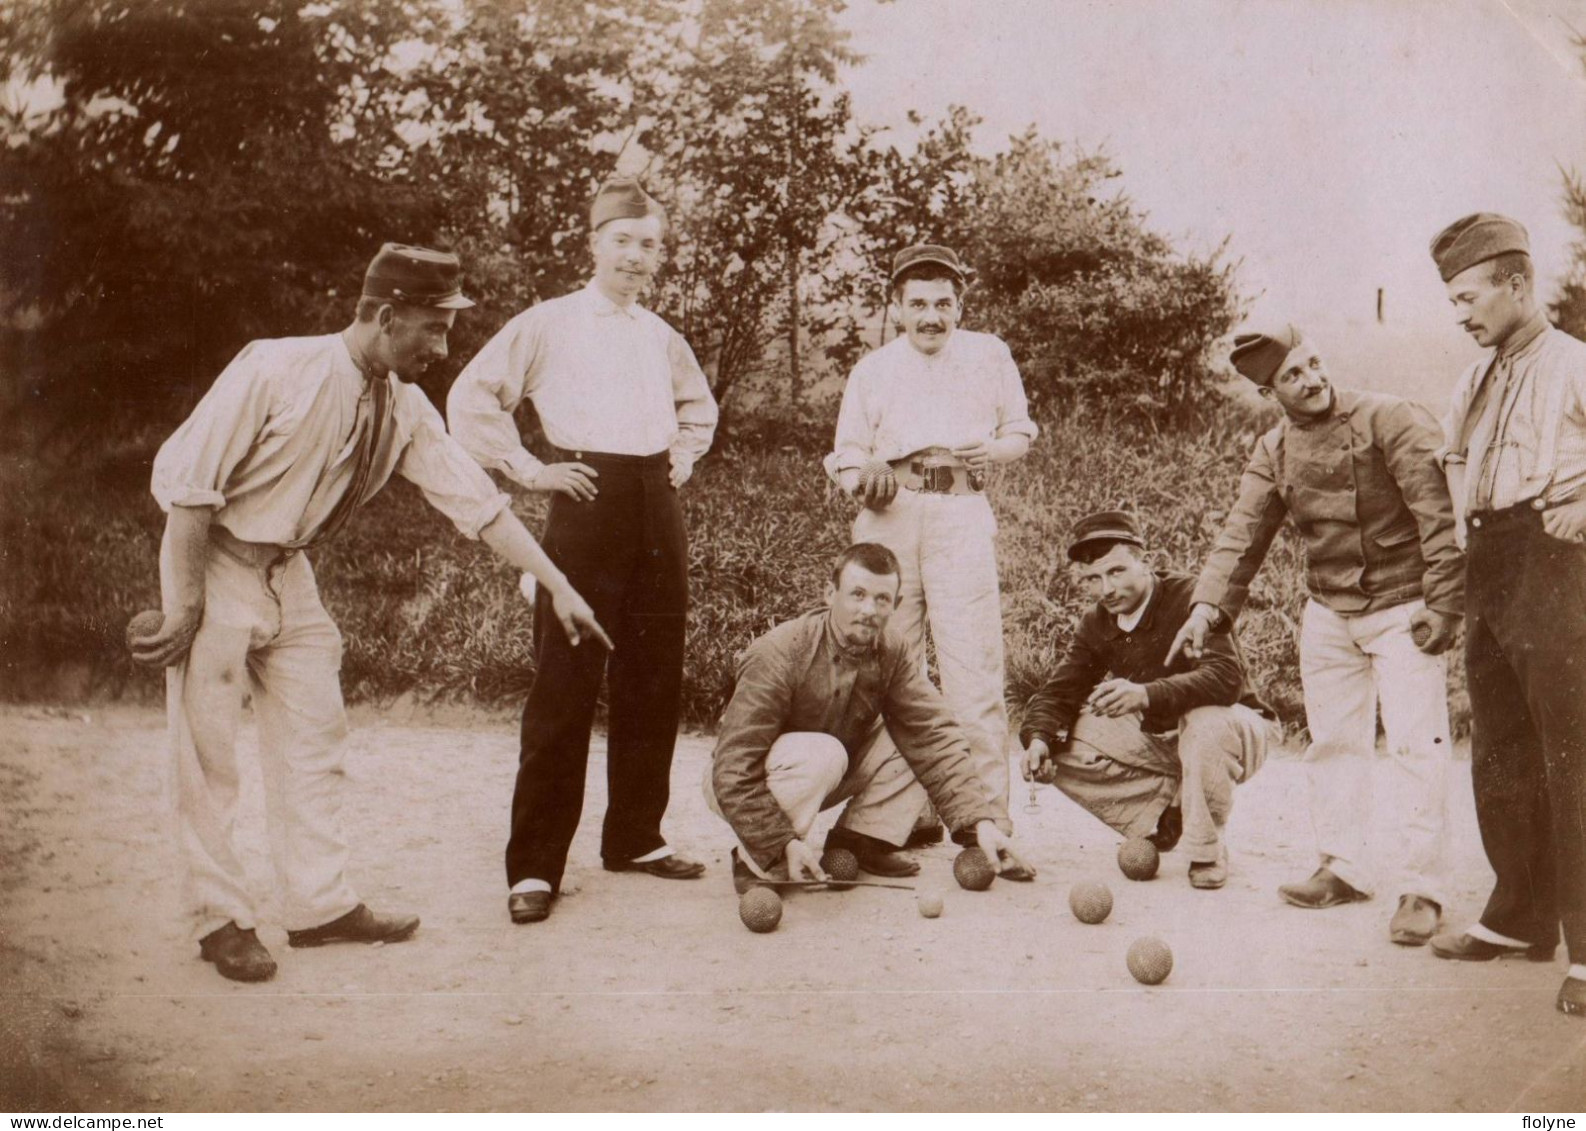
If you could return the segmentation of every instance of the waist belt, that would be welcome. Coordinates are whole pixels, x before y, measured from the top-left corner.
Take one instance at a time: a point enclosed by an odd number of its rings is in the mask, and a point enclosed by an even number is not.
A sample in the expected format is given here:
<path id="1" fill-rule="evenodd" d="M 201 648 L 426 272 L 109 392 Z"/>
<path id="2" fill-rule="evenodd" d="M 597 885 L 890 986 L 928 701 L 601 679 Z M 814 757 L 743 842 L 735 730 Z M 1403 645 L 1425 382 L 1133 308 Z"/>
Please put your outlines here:
<path id="1" fill-rule="evenodd" d="M 256 568 L 266 568 L 282 562 L 298 551 L 294 548 L 271 544 L 249 542 L 236 537 L 227 527 L 211 524 L 209 537 L 212 544 L 243 563 Z"/>
<path id="2" fill-rule="evenodd" d="M 986 482 L 984 472 L 972 471 L 946 448 L 932 448 L 913 453 L 891 463 L 899 485 L 905 489 L 923 493 L 952 494 L 978 494 L 983 492 Z"/>
<path id="3" fill-rule="evenodd" d="M 670 451 L 665 450 L 649 455 L 636 455 L 553 448 L 557 462 L 581 462 L 600 470 L 621 474 L 633 475 L 658 472 L 664 476 L 670 469 Z"/>

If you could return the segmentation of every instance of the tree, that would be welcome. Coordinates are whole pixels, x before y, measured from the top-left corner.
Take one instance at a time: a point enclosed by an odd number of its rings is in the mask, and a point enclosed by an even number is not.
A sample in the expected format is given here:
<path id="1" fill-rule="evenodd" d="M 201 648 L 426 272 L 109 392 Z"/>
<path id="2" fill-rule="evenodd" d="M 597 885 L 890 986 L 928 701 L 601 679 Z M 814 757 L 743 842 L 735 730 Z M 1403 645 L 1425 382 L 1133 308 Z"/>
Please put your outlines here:
<path id="1" fill-rule="evenodd" d="M 288 327 L 325 328 L 346 316 L 346 288 L 382 238 L 428 240 L 441 224 L 438 203 L 360 163 L 344 139 L 355 111 L 346 98 L 355 77 L 376 69 L 364 43 L 383 51 L 397 5 L 342 2 L 305 7 L 287 0 L 149 0 L 132 6 L 107 0 L 45 0 L 9 8 L 0 41 L 13 89 L 59 92 L 53 109 L 8 121 L 8 154 L 0 181 L 0 240 L 13 251 L 0 266 L 0 282 L 11 310 L 24 312 L 27 332 L 7 334 L 6 372 L 21 383 L 23 400 L 51 401 L 96 420 L 103 405 L 134 413 L 174 396 L 191 400 L 243 341 Z"/>

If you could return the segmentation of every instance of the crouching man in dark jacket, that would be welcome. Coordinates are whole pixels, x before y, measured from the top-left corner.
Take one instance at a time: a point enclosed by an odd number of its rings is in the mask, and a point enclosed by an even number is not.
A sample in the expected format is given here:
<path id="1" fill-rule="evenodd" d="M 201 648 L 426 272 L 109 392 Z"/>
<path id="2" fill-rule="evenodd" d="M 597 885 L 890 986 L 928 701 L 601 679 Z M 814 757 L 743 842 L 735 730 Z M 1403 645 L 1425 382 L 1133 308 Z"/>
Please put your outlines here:
<path id="1" fill-rule="evenodd" d="M 1098 602 L 1082 619 L 1062 663 L 1027 705 L 1020 737 L 1026 749 L 1024 777 L 1052 784 L 1108 825 L 1128 837 L 1148 837 L 1165 852 L 1182 836 L 1189 859 L 1188 881 L 1199 889 L 1218 889 L 1226 883 L 1228 859 L 1224 830 L 1233 805 L 1234 786 L 1249 779 L 1265 760 L 1273 729 L 1248 685 L 1236 643 L 1229 633 L 1208 634 L 1200 657 L 1166 662 L 1167 647 L 1190 614 L 1194 577 L 1152 569 L 1136 522 L 1125 512 L 1111 511 L 1087 516 L 1076 525 L 1068 552 L 1082 586 Z"/>
<path id="2" fill-rule="evenodd" d="M 826 879 L 817 852 L 805 842 L 820 811 L 847 803 L 825 846 L 851 849 L 866 872 L 887 877 L 913 875 L 920 866 L 899 853 L 927 796 L 959 840 L 974 838 L 1003 877 L 1029 879 L 1035 873 L 1018 858 L 1007 835 L 999 830 L 974 770 L 966 737 L 919 666 L 909 645 L 884 631 L 896 605 L 900 581 L 899 560 L 884 545 L 859 542 L 838 556 L 827 590 L 827 607 L 788 621 L 751 643 L 740 658 L 734 693 L 725 712 L 704 790 L 708 806 L 731 825 L 739 843 L 733 852 L 734 885 L 741 893 L 760 879 Z M 890 732 L 892 743 L 875 741 Z"/>

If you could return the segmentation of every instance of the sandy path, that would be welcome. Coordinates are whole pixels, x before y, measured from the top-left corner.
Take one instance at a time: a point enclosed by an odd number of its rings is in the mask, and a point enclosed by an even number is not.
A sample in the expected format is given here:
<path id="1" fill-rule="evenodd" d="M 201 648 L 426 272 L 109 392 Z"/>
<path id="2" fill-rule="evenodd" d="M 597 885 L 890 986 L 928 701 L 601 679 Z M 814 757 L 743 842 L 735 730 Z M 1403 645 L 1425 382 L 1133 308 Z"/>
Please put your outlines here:
<path id="1" fill-rule="evenodd" d="M 370 903 L 422 912 L 420 935 L 402 946 L 290 951 L 278 927 L 260 930 L 282 970 L 262 988 L 228 984 L 201 962 L 176 921 L 175 855 L 166 835 L 161 713 L 130 708 L 84 711 L 0 710 L 0 1108 L 11 1110 L 863 1109 L 1468 1110 L 1578 1111 L 1586 1107 L 1586 1026 L 1551 1008 L 1564 965 L 1444 963 L 1385 942 L 1392 898 L 1315 914 L 1284 907 L 1272 889 L 1311 867 L 1299 766 L 1275 759 L 1239 794 L 1233 880 L 1220 894 L 1190 890 L 1179 853 L 1151 884 L 1125 882 L 1113 866 L 1114 837 L 1049 790 L 1038 813 L 1015 813 L 1040 881 L 972 895 L 952 886 L 949 848 L 926 853 L 923 883 L 947 894 L 947 914 L 927 922 L 906 893 L 870 889 L 793 896 L 777 933 L 755 937 L 739 926 L 726 870 L 727 837 L 697 793 L 709 742 L 689 737 L 678 748 L 669 833 L 712 864 L 704 881 L 676 884 L 600 871 L 596 839 L 604 793 L 602 753 L 592 759 L 587 819 L 573 850 L 574 893 L 544 926 L 513 928 L 506 918 L 499 857 L 516 751 L 512 719 L 480 715 L 396 726 L 401 712 L 362 716 L 352 744 L 348 812 L 357 884 Z M 1462 762 L 1453 791 L 1459 922 L 1478 911 L 1487 883 Z M 1161 988 L 1138 987 L 1122 966 L 1128 942 L 1150 932 L 1172 943 L 1176 968 Z M 1111 884 L 1118 908 L 1103 926 L 1081 926 L 1065 907 L 1070 883 L 1093 876 Z M 268 882 L 256 773 L 247 779 L 241 836 L 257 847 L 259 890 Z"/>

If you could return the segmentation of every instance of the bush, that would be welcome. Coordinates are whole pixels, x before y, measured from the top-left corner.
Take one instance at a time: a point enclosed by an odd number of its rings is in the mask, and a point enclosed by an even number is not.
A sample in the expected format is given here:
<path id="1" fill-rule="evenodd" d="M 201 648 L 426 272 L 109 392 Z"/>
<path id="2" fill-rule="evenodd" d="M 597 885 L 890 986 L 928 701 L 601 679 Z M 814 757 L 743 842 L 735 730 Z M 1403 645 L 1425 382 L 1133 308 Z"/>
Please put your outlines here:
<path id="1" fill-rule="evenodd" d="M 1084 607 L 1061 552 L 1074 519 L 1091 510 L 1122 506 L 1139 514 L 1151 543 L 1175 568 L 1196 569 L 1221 522 L 1260 422 L 1234 413 L 1203 433 L 1155 436 L 1118 430 L 1082 413 L 1046 428 L 1027 460 L 1001 471 L 990 489 L 998 520 L 1009 703 L 1016 709 L 1057 662 Z M 75 694 L 157 697 L 162 680 L 129 664 L 121 637 L 127 617 L 158 602 L 157 555 L 163 519 L 146 490 L 153 443 L 146 437 L 110 451 L 95 474 L 48 475 L 37 462 L 7 465 L 1 485 L 12 502 L 4 519 L 0 583 L 0 694 L 10 700 Z M 503 705 L 522 699 L 532 677 L 531 618 L 510 571 L 480 544 L 466 542 L 406 484 L 397 480 L 314 560 L 322 593 L 347 642 L 343 682 L 349 701 L 382 702 L 403 694 Z M 853 507 L 828 486 L 819 465 L 824 433 L 755 433 L 731 439 L 701 463 L 686 495 L 692 584 L 683 708 L 689 726 L 711 728 L 727 698 L 736 655 L 754 636 L 820 602 L 830 561 L 847 542 Z M 1275 545 L 1251 592 L 1240 635 L 1257 689 L 1291 727 L 1304 725 L 1295 640 L 1304 594 L 1298 543 L 1287 533 Z M 535 530 L 543 525 L 543 503 L 522 498 L 517 509 Z M 1455 718 L 1461 725 L 1466 715 L 1461 672 L 1456 674 Z"/>

